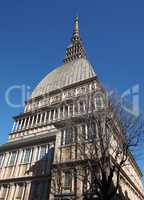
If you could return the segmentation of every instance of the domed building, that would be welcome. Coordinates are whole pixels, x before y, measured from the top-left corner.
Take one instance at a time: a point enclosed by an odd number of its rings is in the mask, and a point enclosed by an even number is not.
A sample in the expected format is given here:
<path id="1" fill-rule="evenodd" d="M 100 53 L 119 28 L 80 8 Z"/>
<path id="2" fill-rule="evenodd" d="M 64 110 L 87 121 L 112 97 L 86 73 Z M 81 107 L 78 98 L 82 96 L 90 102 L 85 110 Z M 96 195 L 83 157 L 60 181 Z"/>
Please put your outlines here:
<path id="1" fill-rule="evenodd" d="M 0 200 L 13 200 L 17 199 L 22 200 L 41 200 L 54 199 L 58 200 L 67 199 L 77 199 L 78 194 L 80 199 L 84 199 L 81 194 L 85 193 L 83 184 L 73 173 L 71 174 L 68 169 L 74 171 L 73 168 L 77 160 L 78 155 L 78 151 L 74 141 L 74 135 L 79 132 L 85 133 L 89 139 L 89 131 L 85 118 L 85 112 L 92 112 L 87 109 L 87 104 L 83 96 L 88 94 L 95 93 L 96 95 L 95 102 L 93 106 L 93 110 L 101 110 L 104 106 L 104 98 L 103 100 L 104 91 L 90 62 L 87 60 L 85 51 L 80 37 L 78 19 L 76 16 L 75 21 L 73 34 L 71 40 L 71 44 L 67 47 L 63 65 L 59 66 L 47 75 L 37 86 L 32 93 L 30 98 L 26 103 L 24 112 L 14 117 L 14 125 L 8 137 L 8 142 L 5 144 L 0 146 Z M 127 193 L 130 200 L 140 200 L 144 199 L 141 178 L 141 173 L 135 161 L 131 158 L 131 171 L 134 175 L 129 181 L 129 174 L 123 180 L 124 189 Z M 53 184 L 53 178 L 57 182 Z M 98 199 L 89 197 L 88 199 Z M 61 171 L 60 176 L 57 172 Z"/>

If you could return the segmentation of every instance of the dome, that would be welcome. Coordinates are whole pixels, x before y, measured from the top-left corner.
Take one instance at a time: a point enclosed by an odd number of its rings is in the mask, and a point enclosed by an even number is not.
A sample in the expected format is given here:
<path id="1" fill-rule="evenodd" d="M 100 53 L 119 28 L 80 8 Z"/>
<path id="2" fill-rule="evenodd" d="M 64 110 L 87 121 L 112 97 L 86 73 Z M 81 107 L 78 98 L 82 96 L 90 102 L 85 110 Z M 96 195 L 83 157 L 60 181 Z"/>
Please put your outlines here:
<path id="1" fill-rule="evenodd" d="M 67 86 L 80 82 L 84 80 L 89 79 L 93 77 L 96 77 L 96 75 L 91 65 L 87 59 L 83 58 L 80 58 L 67 63 L 66 63 L 59 67 L 54 70 L 47 75 L 38 85 L 34 90 L 32 93 L 31 98 L 34 98 L 56 90 L 59 89 L 61 89 Z"/>

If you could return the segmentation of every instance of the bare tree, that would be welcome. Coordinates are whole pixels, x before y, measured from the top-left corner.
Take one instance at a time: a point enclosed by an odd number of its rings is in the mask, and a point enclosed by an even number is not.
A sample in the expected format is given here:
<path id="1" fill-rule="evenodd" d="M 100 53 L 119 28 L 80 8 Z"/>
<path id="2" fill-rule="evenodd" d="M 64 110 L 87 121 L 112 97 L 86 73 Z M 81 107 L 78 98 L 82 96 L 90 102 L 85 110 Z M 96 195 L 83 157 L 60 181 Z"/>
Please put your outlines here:
<path id="1" fill-rule="evenodd" d="M 135 162 L 132 153 L 133 150 L 139 146 L 144 130 L 143 127 L 143 121 L 140 116 L 138 117 L 130 115 L 123 108 L 121 102 L 119 98 L 115 98 L 115 95 L 108 96 L 103 92 L 98 93 L 94 93 L 86 95 L 77 99 L 73 100 L 73 103 L 84 102 L 85 108 L 81 112 L 81 121 L 82 123 L 81 130 L 77 131 L 73 136 L 73 140 L 76 147 L 76 158 L 77 164 L 71 164 L 68 169 L 73 169 L 73 175 L 77 177 L 83 184 L 83 194 L 82 194 L 85 199 L 89 199 L 110 200 L 114 198 L 118 191 L 120 187 L 120 180 L 125 172 L 125 167 L 131 163 L 129 161 Z M 67 126 L 75 126 L 78 122 L 71 118 L 68 122 Z M 57 175 L 57 188 L 61 189 L 61 180 Z M 55 167 L 55 172 L 61 173 L 61 167 Z M 81 196 L 76 196 L 75 199 L 77 199 Z M 67 164 L 64 165 L 68 168 Z"/>
<path id="2" fill-rule="evenodd" d="M 84 164 L 79 166 L 79 170 L 84 172 L 85 173 L 80 172 L 79 174 L 83 181 L 86 185 L 86 189 L 85 193 L 96 197 L 101 200 L 109 200 L 113 199 L 117 192 L 120 187 L 120 177 L 121 177 L 126 165 L 129 165 L 128 159 L 134 161 L 132 153 L 136 148 L 138 148 L 144 132 L 143 126 L 143 122 L 140 116 L 138 117 L 132 115 L 126 112 L 121 103 L 121 100 L 113 95 L 109 97 L 107 96 L 105 100 L 105 105 L 99 110 L 94 109 L 91 102 L 91 110 L 89 113 L 89 105 L 85 116 L 85 120 L 87 124 L 88 129 L 87 134 L 87 139 L 82 131 L 79 135 L 78 144 L 77 144 L 81 161 L 85 161 Z M 92 101 L 98 97 L 94 95 L 94 96 L 90 97 Z"/>

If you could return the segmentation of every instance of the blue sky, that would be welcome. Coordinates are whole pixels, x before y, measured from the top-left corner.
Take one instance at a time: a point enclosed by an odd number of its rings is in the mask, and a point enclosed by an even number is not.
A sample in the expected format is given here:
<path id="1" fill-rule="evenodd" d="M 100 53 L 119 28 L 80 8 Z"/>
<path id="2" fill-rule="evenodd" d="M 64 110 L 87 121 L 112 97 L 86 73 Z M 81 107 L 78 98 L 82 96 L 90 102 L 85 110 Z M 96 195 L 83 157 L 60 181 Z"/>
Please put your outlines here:
<path id="1" fill-rule="evenodd" d="M 1 117 L 0 130 L 0 143 L 6 142 L 7 136 L 12 126 L 12 117 L 23 111 L 23 107 L 17 108 L 13 108 L 8 105 L 5 100 L 5 94 L 8 88 L 14 85 L 23 85 L 30 86 L 32 91 L 38 83 L 49 71 L 62 64 L 66 47 L 69 43 L 73 27 L 73 19 L 75 15 L 79 15 L 81 35 L 84 43 L 88 58 L 91 62 L 97 73 L 101 81 L 106 87 L 115 89 L 120 94 L 137 84 L 140 86 L 140 105 L 142 113 L 144 109 L 144 32 L 144 0 L 123 0 L 119 1 L 113 0 L 84 0 L 74 0 L 70 1 L 66 0 L 55 0 L 51 1 L 45 0 L 40 1 L 38 0 L 6 0 L 0 2 L 0 89 L 1 93 L 0 98 L 0 113 Z M 18 103 L 20 102 L 20 90 L 15 90 L 11 95 L 11 101 Z"/>

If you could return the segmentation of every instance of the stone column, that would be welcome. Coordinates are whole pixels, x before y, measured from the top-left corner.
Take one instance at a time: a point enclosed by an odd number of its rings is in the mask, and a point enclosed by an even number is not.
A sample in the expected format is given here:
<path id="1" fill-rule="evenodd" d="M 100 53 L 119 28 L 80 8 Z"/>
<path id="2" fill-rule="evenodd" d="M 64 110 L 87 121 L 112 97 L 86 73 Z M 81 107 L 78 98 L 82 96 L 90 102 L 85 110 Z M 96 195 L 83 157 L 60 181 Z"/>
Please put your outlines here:
<path id="1" fill-rule="evenodd" d="M 30 196 L 31 183 L 32 182 L 26 182 L 26 186 L 25 193 L 23 199 L 24 200 L 28 200 L 30 198 L 29 194 Z"/>
<path id="2" fill-rule="evenodd" d="M 85 113 L 86 111 L 86 103 L 87 102 L 83 101 L 83 107 Z"/>
<path id="3" fill-rule="evenodd" d="M 92 84 L 89 84 L 89 91 L 92 91 Z"/>
<path id="4" fill-rule="evenodd" d="M 63 139 L 62 144 L 65 144 L 66 132 L 66 130 L 64 130 L 63 133 Z M 61 136 L 62 133 L 60 133 L 60 141 L 62 137 Z"/>
<path id="5" fill-rule="evenodd" d="M 0 199 L 2 195 L 2 190 L 3 188 L 1 184 L 0 191 Z"/>
<path id="6" fill-rule="evenodd" d="M 31 119 L 31 116 L 27 117 L 29 118 L 28 121 L 26 128 L 29 128 Z"/>
<path id="7" fill-rule="evenodd" d="M 24 118 L 23 120 L 22 118 L 19 126 L 19 130 L 21 130 Z"/>
<path id="8" fill-rule="evenodd" d="M 40 116 L 40 124 L 42 124 L 42 121 L 44 113 L 42 112 Z"/>
<path id="9" fill-rule="evenodd" d="M 70 105 L 68 105 L 68 117 L 70 117 Z"/>
<path id="10" fill-rule="evenodd" d="M 37 113 L 36 120 L 36 126 L 38 123 L 39 113 Z"/>
<path id="11" fill-rule="evenodd" d="M 47 144 L 46 147 L 46 153 L 48 153 L 49 149 L 49 144 Z"/>
<path id="12" fill-rule="evenodd" d="M 32 161 L 33 152 L 33 148 L 31 148 L 30 156 L 29 163 L 33 162 Z"/>
<path id="13" fill-rule="evenodd" d="M 13 126 L 11 132 L 14 132 L 16 126 L 16 122 L 14 120 Z"/>
<path id="14" fill-rule="evenodd" d="M 78 106 L 78 112 L 80 115 L 80 102 L 79 101 L 77 102 Z"/>
<path id="15" fill-rule="evenodd" d="M 49 112 L 45 111 L 44 124 L 47 122 L 47 117 L 48 113 Z"/>
<path id="16" fill-rule="evenodd" d="M 51 109 L 49 112 L 49 120 L 48 120 L 50 123 L 51 119 Z"/>
<path id="17" fill-rule="evenodd" d="M 35 163 L 37 159 L 38 150 L 38 146 L 34 146 L 33 150 L 32 163 Z"/>
<path id="18" fill-rule="evenodd" d="M 23 186 L 22 197 L 21 199 L 24 200 L 25 199 L 24 196 L 25 198 L 26 187 L 26 183 L 23 183 Z"/>
<path id="19" fill-rule="evenodd" d="M 8 166 L 9 157 L 10 153 L 8 152 L 6 152 L 5 155 L 5 159 L 3 163 L 3 168 L 1 170 L 1 178 L 3 178 L 5 174 L 6 167 Z"/>
<path id="20" fill-rule="evenodd" d="M 11 171 L 11 176 L 15 176 L 15 173 L 14 175 L 16 168 L 17 170 L 17 163 L 19 154 L 19 150 L 16 154 L 15 161 Z"/>
<path id="21" fill-rule="evenodd" d="M 18 186 L 19 188 L 18 184 L 15 184 L 15 191 L 14 192 L 13 199 L 16 199 L 17 191 L 18 193 Z"/>
<path id="22" fill-rule="evenodd" d="M 61 118 L 65 118 L 65 106 L 63 104 L 63 117 Z"/>
<path id="23" fill-rule="evenodd" d="M 21 199 L 23 200 L 24 198 L 26 186 L 26 183 L 25 183 L 21 186 L 23 187 L 22 190 L 22 194 Z"/>
<path id="24" fill-rule="evenodd" d="M 5 200 L 8 200 L 8 196 L 10 191 L 10 185 L 8 185 L 5 197 Z"/>
<path id="25" fill-rule="evenodd" d="M 5 159 L 5 153 L 3 153 L 3 156 L 0 164 L 0 168 L 3 168 L 3 166 Z"/>
<path id="26" fill-rule="evenodd" d="M 88 110 L 88 112 L 90 112 L 92 108 L 92 106 L 91 102 L 92 104 L 91 100 L 92 102 L 91 96 L 88 101 L 88 107 L 89 105 Z"/>
<path id="27" fill-rule="evenodd" d="M 16 123 L 15 131 L 17 131 L 19 124 L 19 120 L 17 120 Z"/>
<path id="28" fill-rule="evenodd" d="M 58 107 L 58 119 L 59 121 L 61 117 L 60 116 L 60 107 Z"/>
<path id="29" fill-rule="evenodd" d="M 24 122 L 22 129 L 25 129 L 27 120 L 27 117 L 26 119 L 25 117 Z"/>
<path id="30" fill-rule="evenodd" d="M 32 121 L 30 126 L 32 127 L 34 124 L 34 120 L 35 116 L 33 114 L 32 119 Z"/>
<path id="31" fill-rule="evenodd" d="M 15 192 L 15 186 L 12 182 L 10 185 L 9 193 L 7 198 L 8 200 L 12 200 L 14 198 Z"/>
<path id="32" fill-rule="evenodd" d="M 19 149 L 18 153 L 17 162 L 16 170 L 15 175 L 16 177 L 19 176 L 19 170 L 22 159 L 23 153 L 23 149 Z"/>
<path id="33" fill-rule="evenodd" d="M 75 116 L 75 101 L 73 104 L 73 116 Z"/>
<path id="34" fill-rule="evenodd" d="M 86 137 L 85 135 L 86 139 L 85 137 L 86 141 L 88 138 L 88 128 L 86 124 L 85 127 Z"/>
<path id="35" fill-rule="evenodd" d="M 93 102 L 94 100 L 94 107 L 96 111 L 97 108 L 97 104 L 96 99 L 97 97 L 95 95 Z"/>

